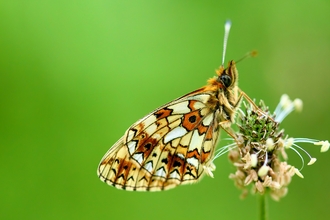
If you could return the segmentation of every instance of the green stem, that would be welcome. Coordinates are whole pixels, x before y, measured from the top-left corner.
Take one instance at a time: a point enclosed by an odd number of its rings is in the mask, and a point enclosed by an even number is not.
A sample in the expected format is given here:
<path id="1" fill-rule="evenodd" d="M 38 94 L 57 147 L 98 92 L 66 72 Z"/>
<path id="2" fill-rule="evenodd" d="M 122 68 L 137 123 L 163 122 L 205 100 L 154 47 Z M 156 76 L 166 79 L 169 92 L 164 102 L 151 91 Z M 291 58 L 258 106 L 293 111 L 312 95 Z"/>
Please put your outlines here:
<path id="1" fill-rule="evenodd" d="M 268 219 L 267 212 L 268 211 L 267 206 L 266 195 L 264 194 L 262 195 L 260 195 L 259 198 L 259 219 L 262 220 L 266 220 Z"/>

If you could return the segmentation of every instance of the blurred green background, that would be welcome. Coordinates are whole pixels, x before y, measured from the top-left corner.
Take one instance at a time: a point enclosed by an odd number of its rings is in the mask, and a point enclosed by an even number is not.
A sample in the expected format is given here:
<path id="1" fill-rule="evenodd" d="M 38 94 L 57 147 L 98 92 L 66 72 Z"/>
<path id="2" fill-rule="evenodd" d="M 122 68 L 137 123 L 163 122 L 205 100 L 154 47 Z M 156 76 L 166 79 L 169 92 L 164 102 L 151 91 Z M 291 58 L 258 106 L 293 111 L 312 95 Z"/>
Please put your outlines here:
<path id="1" fill-rule="evenodd" d="M 104 154 L 123 134 L 130 125 L 157 107 L 204 85 L 221 63 L 224 20 L 230 18 L 233 24 L 229 39 L 226 60 L 237 60 L 249 51 L 257 48 L 259 55 L 238 64 L 240 88 L 253 98 L 263 99 L 273 110 L 283 92 L 293 98 L 300 97 L 304 102 L 303 113 L 293 113 L 282 124 L 289 136 L 330 139 L 328 129 L 330 104 L 328 87 L 330 76 L 330 1 L 324 0 L 294 1 L 141 1 L 85 0 L 35 1 L 2 0 L 0 4 L 0 149 L 1 180 L 0 185 L 0 219 L 7 219 L 232 219 L 257 219 L 257 197 L 249 195 L 244 201 L 239 199 L 240 192 L 228 177 L 234 169 L 225 156 L 216 160 L 217 169 L 214 180 L 206 176 L 200 183 L 158 193 L 144 193 L 120 191 L 101 182 L 96 175 L 97 165 Z M 269 201 L 269 214 L 272 219 L 329 219 L 330 195 L 329 154 L 321 154 L 318 147 L 311 145 L 300 145 L 319 160 L 314 165 L 303 168 L 304 180 L 295 176 L 289 188 L 289 194 L 279 202 Z M 289 163 L 301 167 L 301 161 L 296 154 L 289 152 Z"/>

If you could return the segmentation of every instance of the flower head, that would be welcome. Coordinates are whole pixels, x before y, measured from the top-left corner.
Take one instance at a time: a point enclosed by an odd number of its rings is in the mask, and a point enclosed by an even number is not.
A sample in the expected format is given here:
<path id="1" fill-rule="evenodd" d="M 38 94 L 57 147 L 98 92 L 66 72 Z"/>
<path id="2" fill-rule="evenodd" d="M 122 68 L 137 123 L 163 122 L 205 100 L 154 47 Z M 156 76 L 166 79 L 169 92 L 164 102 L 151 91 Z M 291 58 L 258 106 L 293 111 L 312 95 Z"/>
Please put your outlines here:
<path id="1" fill-rule="evenodd" d="M 250 185 L 253 193 L 258 193 L 263 194 L 266 190 L 270 192 L 271 197 L 275 200 L 278 200 L 286 195 L 288 191 L 287 187 L 291 181 L 292 176 L 296 175 L 303 178 L 301 172 L 303 165 L 299 170 L 294 166 L 287 163 L 288 157 L 286 153 L 287 150 L 292 150 L 298 154 L 304 166 L 304 158 L 299 152 L 305 153 L 309 158 L 308 165 L 312 165 L 316 160 L 304 149 L 296 143 L 311 143 L 315 145 L 321 145 L 321 152 L 326 152 L 329 148 L 329 142 L 305 138 L 290 138 L 284 135 L 284 131 L 279 128 L 280 124 L 288 114 L 295 110 L 302 111 L 302 101 L 298 99 L 291 101 L 287 95 L 283 95 L 273 115 L 269 113 L 268 107 L 261 101 L 259 105 L 259 109 L 255 109 L 252 105 L 248 105 L 244 103 L 245 109 L 239 109 L 237 126 L 239 130 L 236 134 L 235 142 L 220 149 L 215 158 L 220 156 L 227 152 L 230 160 L 237 169 L 235 173 L 230 174 L 230 178 L 234 180 L 236 186 L 243 190 L 242 197 L 246 196 Z"/>

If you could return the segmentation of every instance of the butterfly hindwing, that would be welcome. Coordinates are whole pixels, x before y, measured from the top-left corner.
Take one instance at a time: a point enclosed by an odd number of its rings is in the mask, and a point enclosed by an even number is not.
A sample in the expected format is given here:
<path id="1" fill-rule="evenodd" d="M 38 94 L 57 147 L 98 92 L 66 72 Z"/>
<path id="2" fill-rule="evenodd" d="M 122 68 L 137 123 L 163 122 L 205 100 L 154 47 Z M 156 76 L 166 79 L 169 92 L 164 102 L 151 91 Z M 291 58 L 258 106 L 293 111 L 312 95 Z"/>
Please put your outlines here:
<path id="1" fill-rule="evenodd" d="M 205 167 L 210 163 L 214 153 L 214 149 L 219 135 L 219 129 L 217 116 L 218 112 L 210 102 L 214 95 L 210 93 L 193 92 L 169 103 L 157 109 L 134 124 L 127 130 L 125 134 L 106 154 L 99 165 L 98 174 L 101 179 L 109 184 L 121 189 L 143 191 L 155 191 L 167 189 L 175 187 L 176 185 L 196 182 L 202 175 Z"/>
<path id="2" fill-rule="evenodd" d="M 238 73 L 235 62 L 231 59 L 225 69 L 224 64 L 224 55 L 231 24 L 229 20 L 225 25 L 225 32 L 223 60 L 221 66 L 215 71 L 217 75 L 207 80 L 207 84 L 203 87 L 168 103 L 155 110 L 132 125 L 126 132 L 105 155 L 98 166 L 97 174 L 101 180 L 120 189 L 143 191 L 158 191 L 172 188 L 181 184 L 193 183 L 201 179 L 204 173 L 212 177 L 215 167 L 213 163 L 215 147 L 219 136 L 220 126 L 234 139 L 235 135 L 230 127 L 234 120 L 236 111 L 243 97 L 257 108 L 251 99 L 237 87 Z M 253 52 L 245 57 L 254 55 Z"/>

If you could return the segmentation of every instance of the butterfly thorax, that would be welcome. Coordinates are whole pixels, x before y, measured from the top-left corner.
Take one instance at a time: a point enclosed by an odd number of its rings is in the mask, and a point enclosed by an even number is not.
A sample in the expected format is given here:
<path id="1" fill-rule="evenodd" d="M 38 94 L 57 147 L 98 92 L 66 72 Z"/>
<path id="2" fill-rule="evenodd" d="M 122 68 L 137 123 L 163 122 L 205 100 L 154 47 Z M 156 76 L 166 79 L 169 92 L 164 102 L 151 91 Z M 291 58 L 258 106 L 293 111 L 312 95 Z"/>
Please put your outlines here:
<path id="1" fill-rule="evenodd" d="M 228 127 L 233 121 L 234 123 L 235 111 L 237 106 L 238 96 L 238 89 L 237 84 L 238 74 L 235 63 L 234 61 L 230 61 L 226 69 L 222 66 L 216 70 L 217 76 L 213 77 L 208 80 L 208 85 L 203 88 L 206 91 L 213 93 L 214 95 L 208 102 L 209 108 L 214 109 L 214 111 L 218 110 L 220 112 L 217 114 L 219 123 L 228 121 Z"/>

